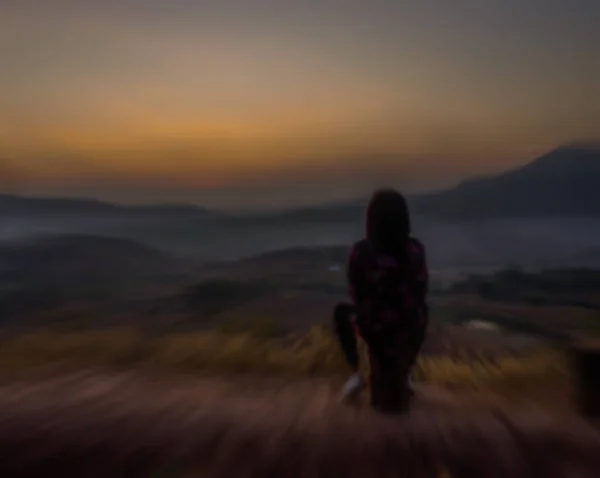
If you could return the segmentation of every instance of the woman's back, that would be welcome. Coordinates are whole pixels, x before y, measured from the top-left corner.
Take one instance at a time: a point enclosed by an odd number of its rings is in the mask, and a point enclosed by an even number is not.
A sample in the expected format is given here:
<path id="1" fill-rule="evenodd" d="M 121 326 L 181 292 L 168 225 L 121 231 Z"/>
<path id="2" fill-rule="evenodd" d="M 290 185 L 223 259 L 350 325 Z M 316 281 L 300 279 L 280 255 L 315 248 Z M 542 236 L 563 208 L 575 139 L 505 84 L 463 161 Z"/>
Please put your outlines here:
<path id="1" fill-rule="evenodd" d="M 428 274 L 426 264 L 424 246 L 417 239 L 410 237 L 400 244 L 401 250 L 386 252 L 379 251 L 369 240 L 365 239 L 355 244 L 351 250 L 348 267 L 348 279 L 351 295 L 358 313 L 357 319 L 360 327 L 364 333 L 383 333 L 408 331 L 421 317 L 425 312 L 425 306 L 428 283 Z"/>
<path id="2" fill-rule="evenodd" d="M 406 329 L 416 321 L 425 301 L 428 277 L 425 256 L 425 250 L 421 242 L 411 236 L 411 223 L 409 209 L 405 199 L 399 192 L 389 189 L 376 191 L 369 204 L 366 219 L 366 238 L 353 246 L 350 256 L 348 267 L 348 280 L 351 294 L 365 329 L 394 328 Z"/>

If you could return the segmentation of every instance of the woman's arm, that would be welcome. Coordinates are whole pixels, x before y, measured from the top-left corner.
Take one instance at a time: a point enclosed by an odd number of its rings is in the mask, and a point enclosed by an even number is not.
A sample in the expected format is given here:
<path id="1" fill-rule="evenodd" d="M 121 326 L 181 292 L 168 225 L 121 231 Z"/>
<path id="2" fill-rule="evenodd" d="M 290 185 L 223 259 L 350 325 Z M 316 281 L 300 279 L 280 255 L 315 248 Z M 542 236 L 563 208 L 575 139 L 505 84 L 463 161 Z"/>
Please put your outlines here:
<path id="1" fill-rule="evenodd" d="M 412 261 L 414 269 L 414 282 L 418 299 L 425 304 L 429 289 L 429 274 L 425 248 L 421 242 L 415 239 L 411 240 L 411 255 L 414 257 Z"/>
<path id="2" fill-rule="evenodd" d="M 360 261 L 359 250 L 358 243 L 352 246 L 349 254 L 347 266 L 347 278 L 349 294 L 355 306 L 358 307 L 364 296 L 364 276 Z"/>

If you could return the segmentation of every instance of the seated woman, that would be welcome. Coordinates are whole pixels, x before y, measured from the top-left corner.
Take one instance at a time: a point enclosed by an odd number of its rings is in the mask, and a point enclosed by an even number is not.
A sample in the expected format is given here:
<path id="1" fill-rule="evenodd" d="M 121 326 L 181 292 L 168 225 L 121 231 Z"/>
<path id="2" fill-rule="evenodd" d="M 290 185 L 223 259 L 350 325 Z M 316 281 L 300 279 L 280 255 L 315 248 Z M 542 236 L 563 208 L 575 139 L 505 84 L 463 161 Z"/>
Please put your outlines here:
<path id="1" fill-rule="evenodd" d="M 334 314 L 334 325 L 345 356 L 354 373 L 346 383 L 343 392 L 343 399 L 354 399 L 366 384 L 359 371 L 359 358 L 357 349 L 356 332 L 366 342 L 369 352 L 371 405 L 381 412 L 406 412 L 408 408 L 411 391 L 409 381 L 410 371 L 415 362 L 426 332 L 428 320 L 428 310 L 426 300 L 428 285 L 428 275 L 424 246 L 411 235 L 410 217 L 406 201 L 401 194 L 393 190 L 380 190 L 374 194 L 368 207 L 366 225 L 366 238 L 354 244 L 350 253 L 347 273 L 352 303 L 341 303 L 336 306 Z"/>

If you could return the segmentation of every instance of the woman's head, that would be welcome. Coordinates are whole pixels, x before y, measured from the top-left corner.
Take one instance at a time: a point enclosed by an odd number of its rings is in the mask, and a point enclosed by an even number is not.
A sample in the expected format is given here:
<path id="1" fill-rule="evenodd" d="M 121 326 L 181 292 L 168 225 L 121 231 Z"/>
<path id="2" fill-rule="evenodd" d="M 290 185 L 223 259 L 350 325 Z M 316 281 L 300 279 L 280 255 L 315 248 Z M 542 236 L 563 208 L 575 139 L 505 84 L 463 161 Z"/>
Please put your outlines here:
<path id="1" fill-rule="evenodd" d="M 367 211 L 366 227 L 367 239 L 378 249 L 390 252 L 406 241 L 411 233 L 411 225 L 410 216 L 406 200 L 400 193 L 392 189 L 382 189 L 375 192 L 370 201 Z"/>

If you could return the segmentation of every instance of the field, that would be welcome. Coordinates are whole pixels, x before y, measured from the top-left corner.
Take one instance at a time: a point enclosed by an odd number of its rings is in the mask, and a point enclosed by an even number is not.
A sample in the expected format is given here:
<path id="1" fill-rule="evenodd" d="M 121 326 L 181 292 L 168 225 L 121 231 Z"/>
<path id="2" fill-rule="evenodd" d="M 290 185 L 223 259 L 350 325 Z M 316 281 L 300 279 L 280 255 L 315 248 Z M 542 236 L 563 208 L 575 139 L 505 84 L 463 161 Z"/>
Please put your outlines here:
<path id="1" fill-rule="evenodd" d="M 164 373 L 259 374 L 298 379 L 320 376 L 338 383 L 348 373 L 330 329 L 330 314 L 336 302 L 345 296 L 343 265 L 347 251 L 345 247 L 314 247 L 279 251 L 235 261 L 182 268 L 182 261 L 124 240 L 71 236 L 38 241 L 5 250 L 5 282 L 20 288 L 20 293 L 5 292 L 4 322 L 0 338 L 0 369 L 3 374 L 43 367 L 147 369 Z M 555 402 L 564 404 L 568 399 L 568 368 L 561 349 L 574 337 L 595 333 L 599 322 L 596 310 L 571 303 L 576 290 L 584 290 L 589 298 L 597 292 L 600 281 L 594 271 L 572 270 L 535 274 L 507 271 L 485 276 L 468 276 L 446 287 L 438 286 L 439 273 L 432 271 L 431 322 L 418 367 L 413 371 L 417 381 L 462 394 L 493 394 L 514 399 L 536 400 L 549 394 Z M 44 264 L 43 274 L 35 275 L 37 258 L 52 258 Z M 124 300 L 131 284 L 139 295 L 133 300 Z M 98 298 L 94 290 L 99 286 L 107 293 Z M 113 268 L 114 263 L 127 264 L 127 268 Z M 524 284 L 515 290 L 514 282 Z"/>
<path id="2" fill-rule="evenodd" d="M 106 254 L 98 259 L 96 240 L 72 238 L 34 244 L 16 257 L 13 249 L 5 251 L 4 290 L 0 300 L 4 321 L 0 330 L 0 472 L 5 476 L 44 476 L 49 470 L 62 476 L 155 476 L 233 476 L 364 476 L 366 463 L 379 469 L 384 477 L 400 467 L 399 456 L 417 470 L 422 465 L 437 476 L 450 469 L 454 478 L 475 476 L 473 470 L 489 473 L 509 467 L 502 476 L 527 476 L 517 455 L 527 445 L 529 455 L 540 457 L 533 476 L 552 476 L 538 468 L 543 461 L 552 471 L 573 462 L 573 452 L 587 468 L 582 438 L 587 432 L 575 424 L 571 369 L 565 349 L 572 339 L 599 331 L 597 310 L 573 301 L 572 288 L 582 274 L 569 271 L 562 295 L 544 290 L 545 276 L 524 276 L 535 299 L 500 286 L 492 296 L 480 293 L 481 282 L 503 285 L 507 277 L 465 278 L 455 289 L 440 287 L 434 270 L 430 329 L 414 374 L 416 389 L 411 416 L 399 423 L 378 416 L 367 407 L 368 393 L 364 393 L 357 409 L 340 405 L 338 391 L 349 373 L 331 330 L 330 317 L 334 304 L 346 296 L 343 269 L 345 248 L 312 248 L 283 251 L 231 262 L 187 268 L 165 256 L 137 248 L 136 244 L 99 240 Z M 564 449 L 564 455 L 534 452 L 550 437 Z M 58 257 L 36 275 L 39 264 L 31 253 L 43 247 L 42 257 Z M 394 451 L 380 456 L 375 443 Z M 472 452 L 484 443 L 486 454 Z M 28 449 L 36 459 L 23 459 Z M 573 433 L 562 437 L 566 425 Z M 593 297 L 596 289 L 591 288 L 585 297 Z M 368 365 L 363 346 L 363 368 Z M 113 264 L 129 264 L 121 270 Z"/>
<path id="3" fill-rule="evenodd" d="M 34 370 L 90 369 L 151 371 L 160 375 L 184 375 L 239 376 L 244 375 L 274 377 L 295 382 L 315 378 L 326 379 L 333 385 L 338 385 L 348 372 L 332 334 L 323 327 L 315 327 L 304 335 L 285 339 L 268 337 L 260 327 L 247 332 L 218 330 L 192 333 L 148 336 L 133 328 L 88 332 L 36 332 L 4 338 L 0 344 L 0 371 L 4 377 L 27 374 Z M 539 346 L 519 355 L 499 354 L 489 358 L 464 350 L 453 356 L 447 355 L 422 356 L 414 373 L 418 383 L 450 392 L 460 399 L 477 395 L 481 397 L 543 403 L 568 408 L 569 368 L 565 356 L 559 349 Z M 367 358 L 363 356 L 363 364 L 367 364 Z"/>
<path id="4" fill-rule="evenodd" d="M 290 343 L 261 337 L 262 331 L 241 333 L 217 331 L 180 335 L 147 337 L 132 328 L 80 333 L 40 332 L 3 339 L 0 348 L 0 473 L 4 476 L 55 476 L 178 477 L 270 477 L 359 476 L 376 472 L 378 476 L 466 478 L 473 476 L 570 476 L 571 471 L 587 478 L 596 469 L 600 436 L 574 415 L 570 401 L 569 367 L 559 350 L 541 349 L 523 357 L 498 356 L 494 362 L 484 362 L 469 354 L 462 357 L 423 357 L 420 361 L 412 413 L 404 419 L 377 416 L 361 401 L 356 409 L 338 403 L 338 387 L 347 374 L 331 335 L 318 328 Z M 547 453 L 548 443 L 552 443 L 552 453 Z"/>

